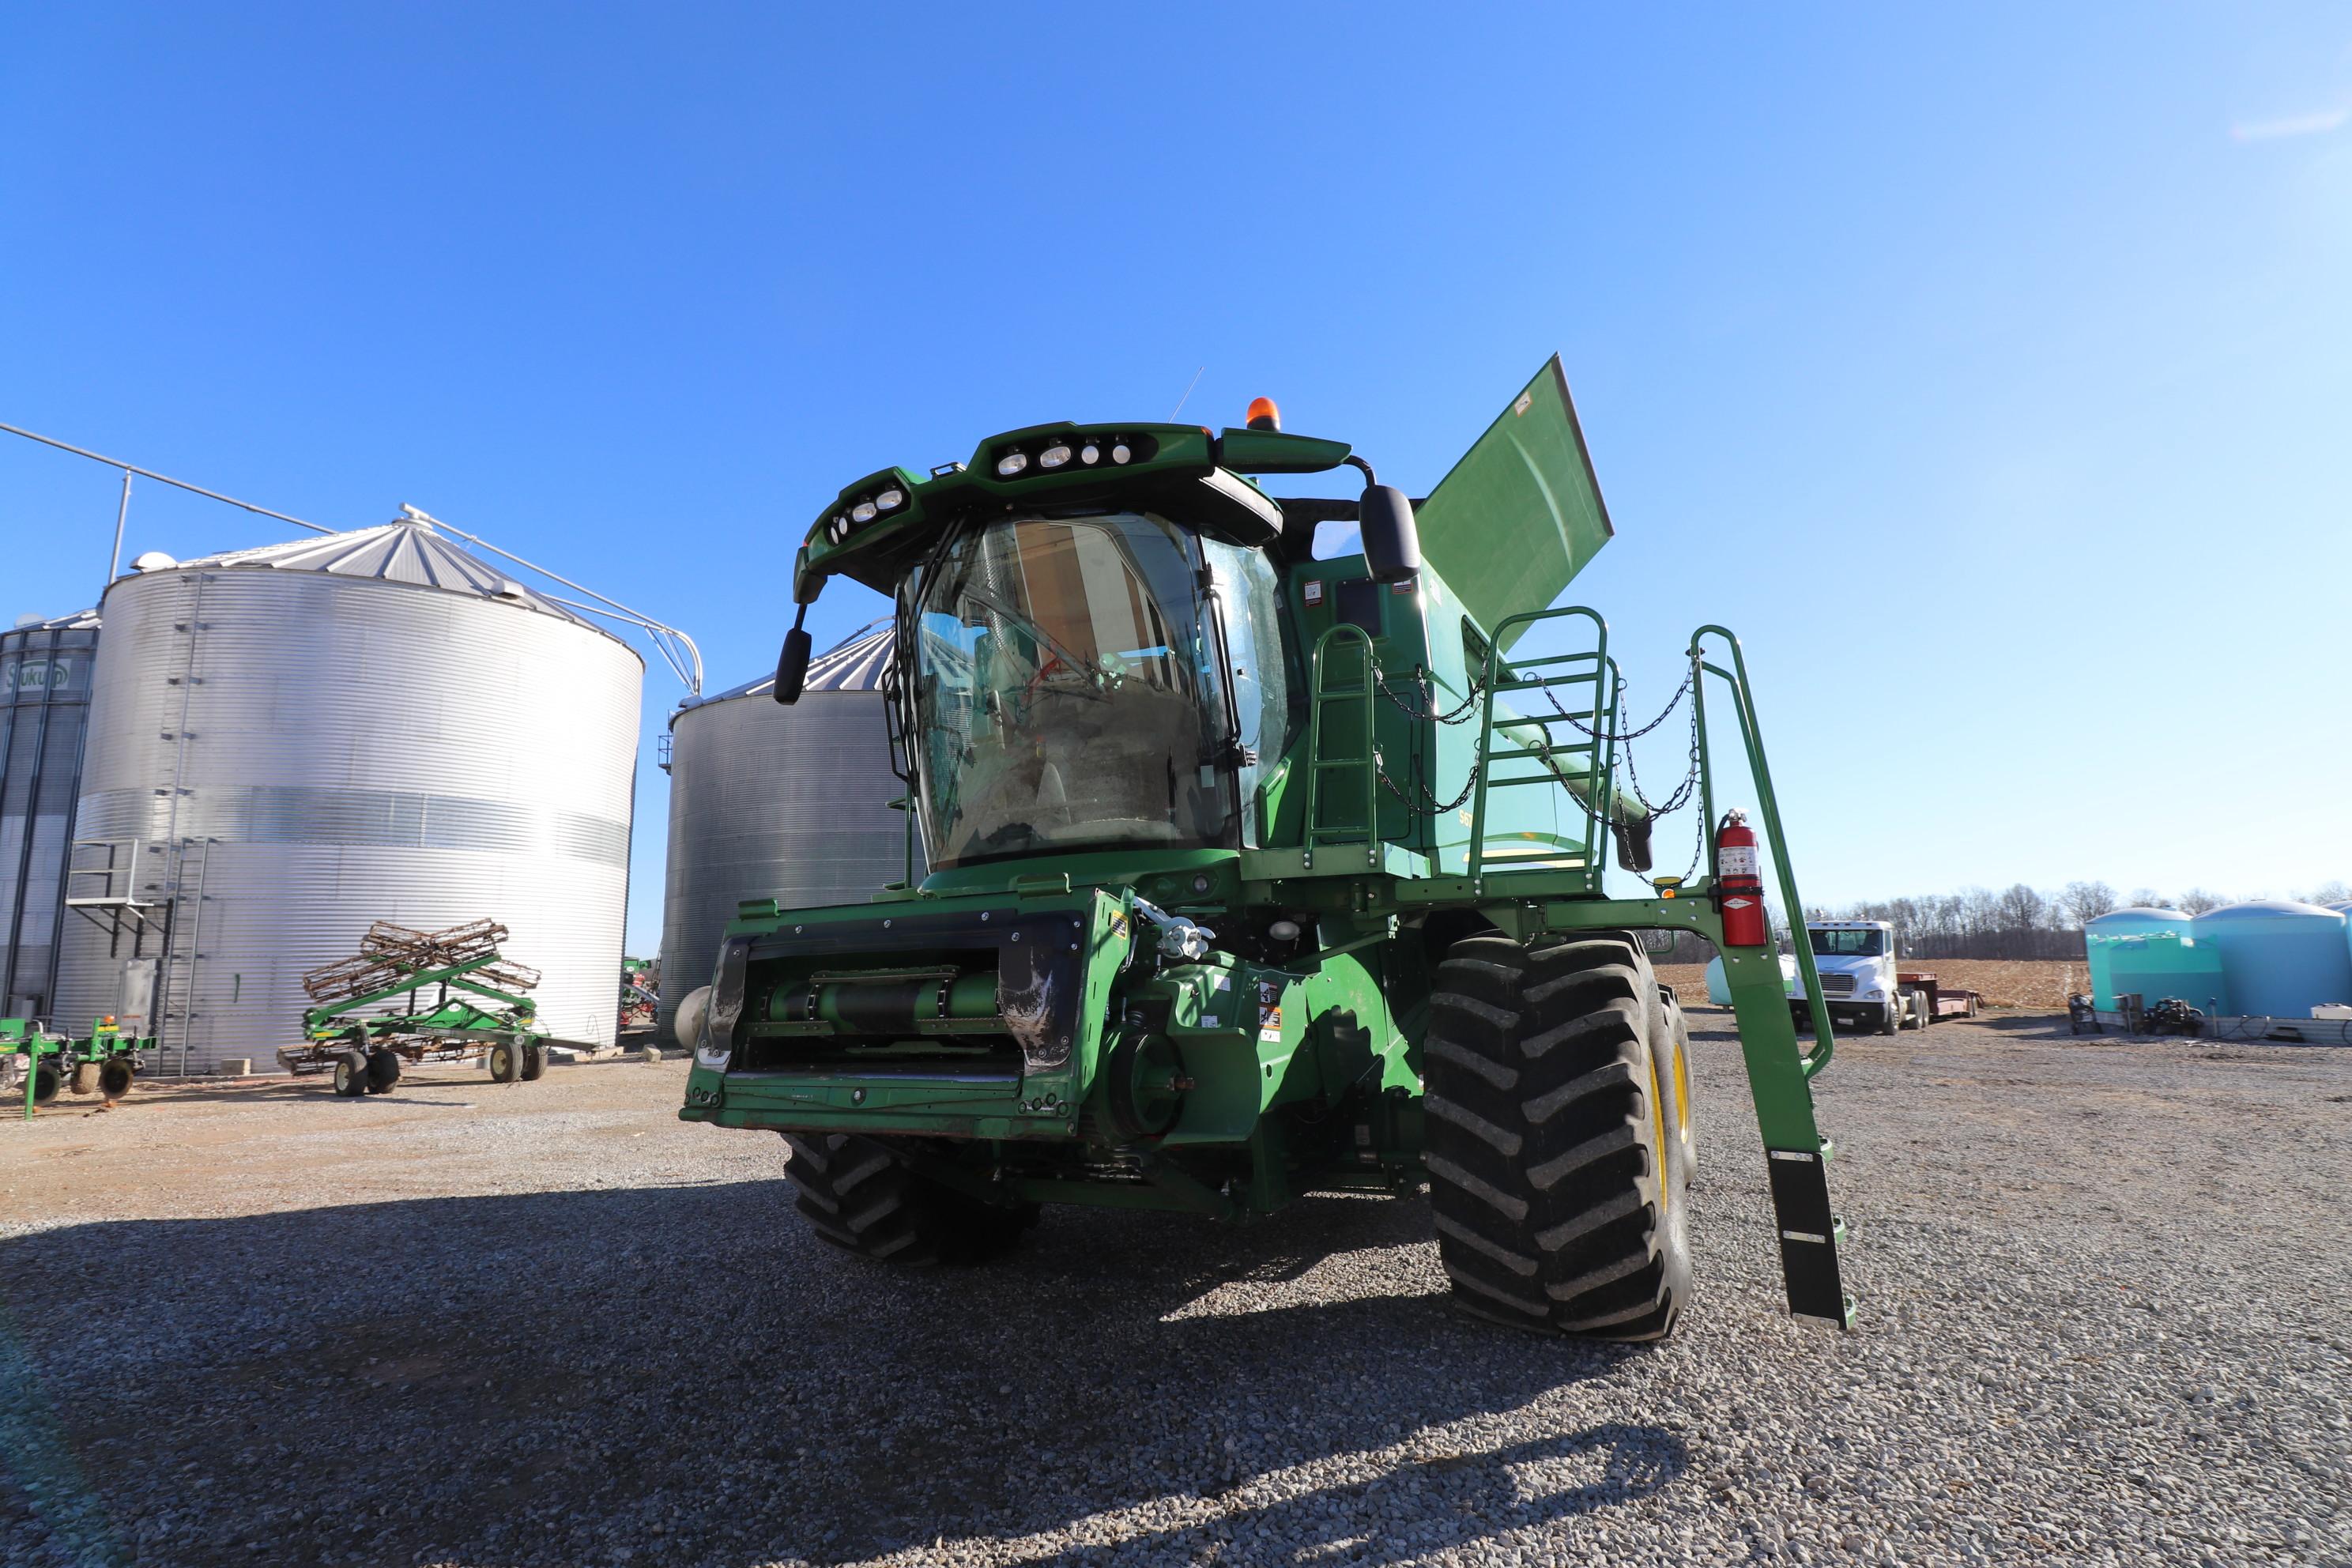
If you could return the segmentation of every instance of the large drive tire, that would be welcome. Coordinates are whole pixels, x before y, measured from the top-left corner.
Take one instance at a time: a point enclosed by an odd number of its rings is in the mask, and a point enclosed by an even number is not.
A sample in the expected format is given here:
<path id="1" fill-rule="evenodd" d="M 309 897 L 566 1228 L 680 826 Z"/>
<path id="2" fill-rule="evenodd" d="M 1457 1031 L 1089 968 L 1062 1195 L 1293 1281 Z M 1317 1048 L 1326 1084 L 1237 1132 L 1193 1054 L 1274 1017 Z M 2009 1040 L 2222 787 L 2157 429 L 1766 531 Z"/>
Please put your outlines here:
<path id="1" fill-rule="evenodd" d="M 1688 1024 L 1678 1001 L 1673 998 L 1670 988 L 1661 987 L 1661 998 L 1652 1037 L 1652 1053 L 1659 1065 L 1661 1087 L 1667 1097 L 1666 1124 L 1670 1138 L 1669 1163 L 1679 1160 L 1681 1184 L 1673 1190 L 1681 1193 L 1696 1168 L 1696 1142 L 1688 1065 L 1690 1049 Z"/>
<path id="2" fill-rule="evenodd" d="M 1441 1261 L 1465 1310 L 1518 1328 L 1623 1341 L 1660 1340 L 1671 1332 L 1690 1292 L 1685 1152 L 1672 1061 L 1660 1061 L 1656 1042 L 1675 1037 L 1648 958 L 1628 935 L 1607 931 L 1533 948 L 1495 934 L 1457 942 L 1440 967 L 1423 1055 L 1427 1148 Z"/>
<path id="3" fill-rule="evenodd" d="M 796 1207 L 823 1240 L 866 1257 L 904 1266 L 965 1265 L 985 1261 L 1010 1250 L 1037 1218 L 1037 1205 L 1024 1204 L 1013 1208 L 994 1207 L 915 1173 L 879 1141 L 854 1135 L 785 1133 L 792 1152 L 787 1171 L 797 1192 Z"/>

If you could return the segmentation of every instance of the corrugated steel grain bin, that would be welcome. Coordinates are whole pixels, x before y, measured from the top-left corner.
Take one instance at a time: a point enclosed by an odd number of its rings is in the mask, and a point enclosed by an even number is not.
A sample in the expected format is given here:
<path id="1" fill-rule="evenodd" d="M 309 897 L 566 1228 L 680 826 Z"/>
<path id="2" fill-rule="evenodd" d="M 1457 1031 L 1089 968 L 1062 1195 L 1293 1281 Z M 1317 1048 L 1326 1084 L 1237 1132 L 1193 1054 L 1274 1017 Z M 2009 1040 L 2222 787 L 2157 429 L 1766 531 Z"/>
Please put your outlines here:
<path id="1" fill-rule="evenodd" d="M 858 902 L 906 875 L 908 817 L 887 804 L 905 792 L 891 770 L 880 682 L 894 641 L 887 628 L 857 636 L 811 662 L 801 700 L 788 708 L 773 701 L 772 675 L 683 706 L 672 718 L 671 778 L 658 1038 L 673 1042 L 676 1008 L 689 992 L 708 983 L 725 924 L 742 900 L 772 897 L 791 907 Z M 919 840 L 915 848 L 916 876 L 926 873 Z"/>
<path id="2" fill-rule="evenodd" d="M 94 610 L 55 619 L 30 618 L 0 636 L 0 1015 L 39 1019 L 72 1034 L 87 1031 L 89 1022 L 57 1014 L 54 1005 L 58 942 L 65 918 L 60 882 L 82 758 L 100 621 Z"/>
<path id="3" fill-rule="evenodd" d="M 509 955 L 544 972 L 536 996 L 542 1026 L 557 1037 L 604 1045 L 614 1039 L 643 660 L 625 644 L 457 548 L 423 522 L 404 522 L 146 569 L 109 587 L 76 826 L 60 988 L 65 1016 L 114 1010 L 131 959 L 164 956 L 156 987 L 161 1071 L 205 1071 L 225 1058 L 267 1062 L 300 1037 L 303 971 L 351 952 L 373 920 L 427 930 L 488 916 L 510 927 Z"/>

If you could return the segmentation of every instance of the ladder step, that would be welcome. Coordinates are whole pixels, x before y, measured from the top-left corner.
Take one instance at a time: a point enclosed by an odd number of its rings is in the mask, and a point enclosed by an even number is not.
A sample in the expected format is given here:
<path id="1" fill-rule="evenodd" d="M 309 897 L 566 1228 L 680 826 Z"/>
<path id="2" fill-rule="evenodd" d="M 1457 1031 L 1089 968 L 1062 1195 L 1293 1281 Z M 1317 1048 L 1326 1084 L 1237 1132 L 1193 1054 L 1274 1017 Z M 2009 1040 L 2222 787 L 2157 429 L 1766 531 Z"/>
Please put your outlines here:
<path id="1" fill-rule="evenodd" d="M 1517 725 L 1546 726 L 1556 722 L 1571 721 L 1591 727 L 1597 715 L 1589 711 L 1580 713 L 1559 712 L 1506 718 L 1495 721 L 1490 728 L 1506 731 Z"/>

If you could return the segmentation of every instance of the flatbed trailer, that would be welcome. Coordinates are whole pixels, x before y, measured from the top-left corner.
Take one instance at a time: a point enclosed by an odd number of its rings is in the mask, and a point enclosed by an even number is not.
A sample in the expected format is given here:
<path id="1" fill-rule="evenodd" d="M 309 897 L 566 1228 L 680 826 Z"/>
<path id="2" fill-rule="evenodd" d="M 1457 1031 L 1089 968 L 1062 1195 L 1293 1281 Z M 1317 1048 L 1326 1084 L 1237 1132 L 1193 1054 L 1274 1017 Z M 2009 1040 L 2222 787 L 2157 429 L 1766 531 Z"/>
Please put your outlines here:
<path id="1" fill-rule="evenodd" d="M 483 1059 L 494 1082 L 534 1081 L 544 1072 L 546 1035 L 535 1027 L 535 1004 L 524 994 L 540 983 L 539 972 L 504 957 L 498 947 L 509 934 L 506 927 L 488 919 L 426 933 L 379 921 L 371 927 L 356 956 L 312 970 L 302 978 L 306 991 L 319 1004 L 303 1014 L 304 1045 L 279 1049 L 278 1063 L 296 1076 L 332 1073 L 336 1095 L 350 1098 L 389 1091 L 400 1079 L 403 1064 Z M 395 1002 L 405 1003 L 403 1012 L 371 1011 Z"/>
<path id="2" fill-rule="evenodd" d="M 1970 1018 L 1976 1016 L 1981 1005 L 1980 993 L 1941 984 L 1933 971 L 1900 971 L 1896 976 L 1899 988 L 1912 995 L 1918 1027 L 1948 1018 Z"/>

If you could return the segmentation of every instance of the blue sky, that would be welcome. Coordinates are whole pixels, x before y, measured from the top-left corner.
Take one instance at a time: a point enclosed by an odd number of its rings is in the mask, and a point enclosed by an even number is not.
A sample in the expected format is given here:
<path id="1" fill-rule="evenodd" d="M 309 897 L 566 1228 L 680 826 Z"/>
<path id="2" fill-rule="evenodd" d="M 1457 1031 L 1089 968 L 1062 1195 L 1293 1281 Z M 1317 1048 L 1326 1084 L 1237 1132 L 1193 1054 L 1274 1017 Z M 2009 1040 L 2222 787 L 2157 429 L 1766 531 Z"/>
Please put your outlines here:
<path id="1" fill-rule="evenodd" d="M 1219 425 L 1271 393 L 1293 428 L 1353 440 L 1391 481 L 1423 490 L 1549 353 L 1562 353 L 1620 536 L 1571 591 L 1607 612 L 1646 707 L 1692 625 L 1719 619 L 1744 635 L 1809 902 L 2022 880 L 2284 892 L 2352 875 L 2352 834 L 2333 788 L 2352 768 L 2342 689 L 2352 544 L 2352 16 L 2334 5 L 1722 9 L 1661 20 L 1547 8 L 201 7 L 13 7 L 0 41 L 0 416 L 324 523 L 370 525 L 410 501 L 690 629 L 721 688 L 769 666 L 787 619 L 790 555 L 810 516 L 851 477 L 965 456 L 984 433 L 1051 418 L 1165 417 L 1197 372 L 1186 416 Z M 117 489 L 108 471 L 13 439 L 0 441 L 1 612 L 70 610 L 100 587 Z M 282 538 L 285 527 L 142 486 L 125 550 L 188 553 Z M 667 796 L 650 742 L 678 692 L 649 672 L 630 946 L 654 945 Z M 811 617 L 822 647 L 877 605 L 836 589 Z"/>

